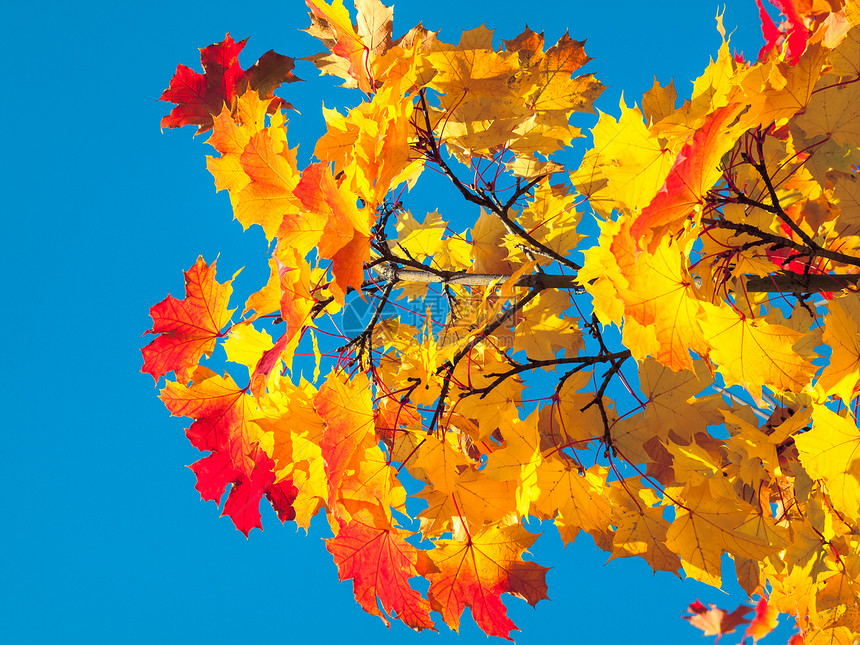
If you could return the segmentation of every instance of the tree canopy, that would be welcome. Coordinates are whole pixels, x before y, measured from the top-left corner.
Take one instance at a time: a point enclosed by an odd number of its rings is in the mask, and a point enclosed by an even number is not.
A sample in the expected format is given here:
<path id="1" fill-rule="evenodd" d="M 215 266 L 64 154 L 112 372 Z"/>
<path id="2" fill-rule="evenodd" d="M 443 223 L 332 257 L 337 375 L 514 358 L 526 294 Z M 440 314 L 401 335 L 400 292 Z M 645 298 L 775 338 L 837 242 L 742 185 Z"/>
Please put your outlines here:
<path id="1" fill-rule="evenodd" d="M 722 45 L 686 99 L 658 82 L 635 104 L 598 117 L 587 152 L 575 168 L 559 159 L 582 133 L 569 122 L 575 113 L 591 112 L 604 87 L 592 72 L 584 44 L 565 35 L 552 45 L 530 29 L 496 47 L 491 30 L 479 26 L 449 44 L 420 25 L 401 33 L 393 29 L 393 9 L 376 0 L 356 0 L 353 15 L 341 1 L 306 0 L 321 52 L 305 60 L 343 82 L 352 108 L 324 110 L 326 129 L 316 142 L 313 161 L 301 168 L 287 130 L 301 123 L 288 100 L 296 59 L 270 51 L 246 70 L 237 61 L 245 42 L 227 38 L 201 50 L 202 74 L 180 64 L 161 99 L 176 104 L 161 127 L 195 126 L 215 151 L 206 164 L 243 227 L 260 226 L 271 245 L 268 282 L 243 300 L 233 300 L 232 280 L 216 277 L 216 262 L 198 258 L 185 274 L 185 298 L 168 297 L 151 308 L 153 340 L 143 349 L 143 371 L 167 381 L 159 396 L 173 415 L 191 418 L 187 439 L 206 455 L 192 465 L 202 499 L 216 501 L 245 536 L 260 525 L 263 496 L 281 519 L 305 528 L 322 512 L 335 535 L 325 545 L 364 611 L 420 629 L 436 629 L 432 611 L 455 630 L 466 607 L 486 634 L 508 638 L 514 629 L 501 597 L 508 593 L 534 604 L 547 597 L 546 568 L 523 556 L 540 535 L 527 529 L 529 518 L 553 523 L 566 544 L 583 531 L 614 558 L 641 557 L 653 568 L 721 587 L 727 555 L 743 590 L 759 599 L 753 618 L 691 603 L 689 620 L 711 635 L 744 625 L 755 640 L 770 632 L 780 611 L 794 617 L 804 643 L 854 643 L 860 636 L 860 436 L 856 420 L 860 364 L 860 187 L 860 5 L 854 0 L 771 0 L 785 17 L 778 26 L 758 0 L 766 44 L 753 62 L 733 53 L 718 15 Z M 462 198 L 469 225 L 410 198 L 413 186 L 439 176 Z M 222 345 L 230 367 L 223 377 L 200 362 Z M 313 359 L 310 381 L 296 366 Z M 428 581 L 421 593 L 411 578 Z"/>

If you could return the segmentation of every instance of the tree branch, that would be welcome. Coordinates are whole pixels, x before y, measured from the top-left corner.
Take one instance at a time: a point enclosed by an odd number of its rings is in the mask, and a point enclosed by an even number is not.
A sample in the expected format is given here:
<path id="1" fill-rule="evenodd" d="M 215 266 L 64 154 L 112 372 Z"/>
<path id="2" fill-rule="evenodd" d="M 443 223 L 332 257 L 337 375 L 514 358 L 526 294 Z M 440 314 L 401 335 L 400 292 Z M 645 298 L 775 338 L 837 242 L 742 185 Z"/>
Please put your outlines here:
<path id="1" fill-rule="evenodd" d="M 814 274 L 782 273 L 760 277 L 752 275 L 747 276 L 746 288 L 748 292 L 812 293 L 827 292 L 836 292 L 851 288 L 855 288 L 860 280 L 860 274 Z"/>
<path id="2" fill-rule="evenodd" d="M 835 274 L 807 275 L 792 273 L 778 273 L 763 277 L 747 274 L 747 292 L 778 293 L 810 293 L 839 291 L 856 286 L 860 278 L 859 274 Z M 451 272 L 409 269 L 388 265 L 382 272 L 383 279 L 388 280 L 392 274 L 397 282 L 437 283 L 445 285 L 488 286 L 497 282 L 502 282 L 512 276 L 503 274 L 477 274 L 461 272 Z M 576 276 L 553 274 L 529 274 L 518 279 L 514 286 L 545 289 L 583 289 L 576 282 Z"/>
<path id="3" fill-rule="evenodd" d="M 701 222 L 706 225 L 737 231 L 756 237 L 773 245 L 792 249 L 798 252 L 802 257 L 822 257 L 841 263 L 860 267 L 860 258 L 818 247 L 811 248 L 784 237 L 763 231 L 752 225 L 736 223 L 721 219 L 702 218 Z"/>
<path id="4" fill-rule="evenodd" d="M 396 281 L 424 283 L 440 283 L 445 285 L 486 286 L 509 279 L 512 275 L 500 274 L 479 274 L 473 273 L 441 271 L 426 266 L 426 270 L 404 269 L 390 263 L 382 272 L 383 279 L 388 280 L 392 278 Z M 529 274 L 519 278 L 514 285 L 520 287 L 537 287 L 541 289 L 583 289 L 576 282 L 576 276 L 553 274 Z"/>
<path id="5" fill-rule="evenodd" d="M 503 373 L 488 374 L 489 377 L 494 377 L 494 381 L 483 388 L 476 388 L 467 393 L 462 393 L 461 397 L 480 393 L 482 398 L 503 381 L 521 372 L 563 364 L 576 364 L 577 366 L 572 372 L 580 371 L 585 367 L 602 362 L 614 363 L 616 359 L 624 360 L 632 355 L 629 349 L 615 353 L 581 357 L 570 357 L 539 360 L 530 360 L 526 363 L 517 366 Z"/>
<path id="6" fill-rule="evenodd" d="M 463 196 L 468 201 L 485 208 L 498 217 L 510 233 L 526 241 L 537 251 L 574 271 L 578 271 L 581 267 L 576 263 L 537 240 L 510 217 L 507 212 L 520 197 L 525 194 L 544 177 L 539 177 L 518 188 L 510 199 L 504 205 L 499 201 L 494 192 L 489 193 L 479 189 L 469 189 L 456 175 L 442 156 L 430 120 L 425 91 L 423 89 L 419 92 L 420 110 L 424 114 L 425 129 L 420 132 L 418 147 L 424 149 L 425 157 L 437 164 Z"/>
<path id="7" fill-rule="evenodd" d="M 471 338 L 469 342 L 454 355 L 451 360 L 444 363 L 437 369 L 437 375 L 446 374 L 435 410 L 426 434 L 432 434 L 436 430 L 439 420 L 444 409 L 454 371 L 461 360 L 470 353 L 473 348 L 519 311 L 540 293 L 541 288 L 533 288 L 530 292 L 518 300 L 508 309 L 500 313 L 489 323 L 482 328 L 480 332 Z"/>

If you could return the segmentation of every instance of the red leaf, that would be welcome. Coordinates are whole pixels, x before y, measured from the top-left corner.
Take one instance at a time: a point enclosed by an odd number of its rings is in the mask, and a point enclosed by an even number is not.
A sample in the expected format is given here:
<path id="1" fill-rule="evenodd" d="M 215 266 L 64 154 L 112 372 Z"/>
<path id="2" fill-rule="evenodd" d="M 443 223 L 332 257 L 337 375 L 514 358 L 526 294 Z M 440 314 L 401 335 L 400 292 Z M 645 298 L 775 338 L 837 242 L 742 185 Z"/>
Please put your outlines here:
<path id="1" fill-rule="evenodd" d="M 249 472 L 240 473 L 238 478 L 234 481 L 222 514 L 230 517 L 237 528 L 247 536 L 252 528 L 262 529 L 260 510 L 260 502 L 262 497 L 274 483 L 275 475 L 273 471 L 274 463 L 263 450 L 258 448 L 252 455 L 254 466 Z"/>
<path id="2" fill-rule="evenodd" d="M 231 280 L 221 284 L 216 281 L 216 262 L 209 267 L 200 256 L 195 265 L 185 273 L 185 286 L 186 296 L 183 301 L 170 296 L 150 309 L 154 327 L 146 332 L 161 335 L 142 349 L 144 364 L 140 371 L 151 374 L 156 380 L 173 370 L 178 380 L 184 382 L 189 380 L 202 355 L 210 355 L 223 328 L 228 322 L 233 310 L 227 310 L 229 298 L 232 292 Z"/>
<path id="3" fill-rule="evenodd" d="M 236 479 L 239 474 L 238 470 L 234 467 L 227 451 L 215 451 L 188 467 L 195 473 L 197 479 L 196 489 L 201 493 L 202 500 L 219 502 L 224 493 L 226 486 Z"/>
<path id="4" fill-rule="evenodd" d="M 228 484 L 233 485 L 222 512 L 231 518 L 238 529 L 247 536 L 252 528 L 262 528 L 259 507 L 263 494 L 267 496 L 282 522 L 295 516 L 291 505 L 298 493 L 290 481 L 275 482 L 275 463 L 256 442 L 257 430 L 250 422 L 253 400 L 229 378 L 223 378 L 204 368 L 198 368 L 191 387 L 169 381 L 161 394 L 161 398 L 173 415 L 194 418 L 194 423 L 185 431 L 191 443 L 200 450 L 211 450 L 211 454 L 199 460 L 190 467 L 197 477 L 196 487 L 204 500 L 219 503 Z"/>
<path id="5" fill-rule="evenodd" d="M 244 472 L 235 467 L 226 450 L 218 450 L 189 466 L 195 473 L 198 480 L 196 487 L 204 500 L 219 503 L 229 483 L 232 487 L 222 514 L 230 517 L 237 528 L 247 536 L 252 528 L 262 528 L 259 506 L 264 493 L 272 505 L 282 523 L 295 518 L 295 512 L 292 506 L 298 491 L 289 480 L 274 483 L 275 475 L 273 471 L 274 463 L 262 449 L 255 448 L 252 454 L 253 467 Z"/>
<path id="6" fill-rule="evenodd" d="M 768 0 L 776 8 L 787 18 L 785 22 L 781 25 L 782 29 L 778 28 L 767 13 L 761 1 L 756 0 L 759 8 L 759 14 L 762 21 L 762 30 L 766 43 L 759 53 L 760 60 L 783 39 L 787 42 L 787 57 L 790 62 L 796 63 L 800 56 L 806 49 L 809 36 L 809 32 L 798 9 L 795 5 L 795 0 Z"/>
<path id="7" fill-rule="evenodd" d="M 269 486 L 266 490 L 266 496 L 282 523 L 288 521 L 295 519 L 296 513 L 292 505 L 298 495 L 298 490 L 292 482 L 292 480 L 283 480 Z"/>
<path id="8" fill-rule="evenodd" d="M 292 74 L 294 59 L 270 51 L 265 54 L 249 70 L 242 70 L 237 57 L 244 47 L 247 39 L 235 43 L 228 33 L 222 42 L 210 45 L 201 51 L 201 60 L 204 72 L 200 74 L 183 65 L 179 65 L 168 87 L 162 94 L 159 100 L 175 103 L 176 107 L 161 120 L 161 128 L 172 128 L 196 124 L 198 134 L 212 128 L 214 117 L 220 114 L 225 104 L 231 108 L 235 97 L 249 88 L 258 92 L 261 98 L 270 99 L 269 112 L 291 105 L 273 96 L 273 92 L 284 82 L 292 82 L 300 80 Z"/>
<path id="9" fill-rule="evenodd" d="M 769 15 L 763 5 L 761 0 L 756 0 L 759 10 L 759 15 L 762 22 L 762 32 L 765 40 L 765 44 L 761 49 L 759 53 L 759 60 L 763 59 L 771 49 L 775 47 L 782 36 L 782 34 Z"/>
<path id="10" fill-rule="evenodd" d="M 245 391 L 239 388 L 229 377 L 225 379 L 214 374 L 204 368 L 199 368 L 195 381 L 189 388 L 179 383 L 168 382 L 161 393 L 161 398 L 173 416 L 183 416 L 195 419 L 190 427 L 186 429 L 186 435 L 193 446 L 200 450 L 219 450 L 235 444 L 235 449 L 231 455 L 238 468 L 243 455 L 249 454 L 251 446 L 247 438 L 248 433 L 247 424 L 249 413 Z"/>
<path id="11" fill-rule="evenodd" d="M 231 105 L 237 81 L 243 76 L 243 71 L 238 61 L 238 55 L 244 47 L 247 39 L 235 43 L 228 33 L 222 42 L 208 46 L 201 51 L 201 60 L 204 71 L 202 75 L 180 64 L 168 87 L 158 99 L 177 104 L 170 114 L 162 118 L 161 127 L 175 128 L 185 125 L 198 125 L 198 133 L 211 129 L 214 116 L 220 113 L 225 103 Z"/>
<path id="12" fill-rule="evenodd" d="M 333 556 L 338 568 L 340 581 L 353 579 L 356 599 L 366 612 L 379 616 L 390 628 L 390 622 L 377 606 L 377 597 L 385 610 L 415 630 L 436 629 L 430 616 L 430 602 L 409 586 L 409 578 L 419 576 L 418 563 L 427 558 L 423 553 L 403 539 L 400 531 L 392 527 L 381 529 L 364 522 L 369 519 L 369 515 L 363 515 L 340 527 L 336 537 L 326 540 L 326 547 Z"/>

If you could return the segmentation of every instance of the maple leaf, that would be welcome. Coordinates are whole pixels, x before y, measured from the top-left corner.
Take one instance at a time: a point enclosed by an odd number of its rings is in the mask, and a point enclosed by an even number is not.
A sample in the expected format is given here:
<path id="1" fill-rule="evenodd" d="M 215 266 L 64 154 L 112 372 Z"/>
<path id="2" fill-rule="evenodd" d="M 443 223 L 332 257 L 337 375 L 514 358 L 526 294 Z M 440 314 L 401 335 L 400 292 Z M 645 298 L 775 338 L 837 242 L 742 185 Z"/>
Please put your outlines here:
<path id="1" fill-rule="evenodd" d="M 767 598 L 762 597 L 755 606 L 755 616 L 750 623 L 745 633 L 745 636 L 752 636 L 755 642 L 762 638 L 774 630 L 778 624 L 777 618 L 778 612 L 775 608 L 768 605 Z"/>
<path id="2" fill-rule="evenodd" d="M 214 178 L 217 191 L 227 189 L 235 209 L 242 190 L 250 181 L 241 163 L 242 153 L 254 135 L 264 129 L 268 103 L 262 100 L 256 92 L 247 91 L 237 98 L 234 111 L 225 105 L 220 113 L 214 118 L 212 134 L 207 142 L 222 154 L 219 158 L 207 157 L 207 168 Z"/>
<path id="3" fill-rule="evenodd" d="M 467 521 L 479 527 L 487 523 L 511 521 L 516 517 L 518 484 L 512 481 L 501 481 L 490 479 L 485 472 L 469 468 L 458 474 L 452 491 L 447 494 L 433 485 L 427 486 L 417 497 L 426 499 L 428 506 L 417 516 L 421 522 L 421 531 L 424 536 L 435 538 L 453 529 L 456 523 Z"/>
<path id="4" fill-rule="evenodd" d="M 580 136 L 578 130 L 568 126 L 568 118 L 575 112 L 589 112 L 593 110 L 593 104 L 605 88 L 591 73 L 572 77 L 573 73 L 591 60 L 584 52 L 584 42 L 572 40 L 566 33 L 544 53 L 543 48 L 543 34 L 536 34 L 527 28 L 522 34 L 512 41 L 505 41 L 506 50 L 517 53 L 522 71 L 517 74 L 512 83 L 515 93 L 519 94 L 530 116 L 527 126 L 520 126 L 521 136 L 510 144 L 510 148 L 519 155 L 535 152 L 545 155 L 555 151 L 562 145 L 569 145 L 573 137 Z"/>
<path id="5" fill-rule="evenodd" d="M 280 108 L 292 107 L 282 99 L 274 97 L 272 92 L 284 82 L 294 82 L 300 80 L 292 74 L 294 59 L 270 51 L 265 54 L 248 70 L 242 70 L 237 58 L 248 39 L 237 42 L 228 34 L 222 42 L 210 45 L 201 50 L 201 61 L 205 73 L 200 74 L 183 65 L 179 65 L 168 87 L 162 94 L 159 100 L 177 104 L 170 113 L 161 120 L 161 127 L 173 128 L 185 125 L 197 125 L 197 134 L 211 130 L 214 117 L 220 114 L 224 105 L 232 106 L 235 97 L 249 87 L 269 102 L 268 109 L 272 112 Z"/>
<path id="6" fill-rule="evenodd" d="M 664 507 L 658 503 L 659 499 L 651 490 L 642 487 L 641 478 L 626 478 L 621 486 L 616 481 L 612 485 L 611 497 L 614 505 L 613 513 L 617 527 L 613 540 L 611 559 L 638 556 L 646 560 L 655 572 L 659 570 L 671 572 L 676 575 L 682 563 L 677 555 L 668 549 L 665 543 L 669 522 L 663 518 Z"/>
<path id="7" fill-rule="evenodd" d="M 370 101 L 359 104 L 344 117 L 334 110 L 326 110 L 327 133 L 320 138 L 315 147 L 314 156 L 325 162 L 334 161 L 334 175 L 346 174 L 344 181 L 369 209 L 373 210 L 383 203 L 386 195 L 400 183 L 407 182 L 412 186 L 423 166 L 423 160 L 415 159 L 410 147 L 411 125 L 413 117 L 413 98 L 406 93 L 408 81 L 402 79 L 398 82 L 387 83 Z"/>
<path id="8" fill-rule="evenodd" d="M 277 372 L 270 381 L 264 399 L 267 409 L 264 416 L 253 420 L 263 430 L 266 439 L 271 441 L 271 456 L 274 461 L 278 478 L 291 480 L 297 492 L 292 504 L 297 525 L 308 531 L 312 517 L 323 508 L 329 497 L 322 452 L 319 445 L 323 434 L 324 422 L 313 407 L 313 399 L 317 391 L 313 385 L 303 380 L 297 386 Z"/>
<path id="9" fill-rule="evenodd" d="M 370 234 L 369 209 L 357 208 L 354 194 L 351 201 L 345 188 L 337 184 L 328 165 L 320 163 L 308 166 L 301 174 L 301 178 L 294 191 L 303 206 L 310 213 L 302 215 L 302 220 L 285 218 L 279 237 L 301 232 L 309 242 L 313 242 L 321 256 L 332 260 L 332 272 L 334 276 L 333 292 L 341 304 L 348 287 L 360 287 L 363 274 L 363 263 L 370 260 Z"/>
<path id="10" fill-rule="evenodd" d="M 149 310 L 154 326 L 146 332 L 160 335 L 142 349 L 144 364 L 141 371 L 152 375 L 156 381 L 172 370 L 180 381 L 187 382 L 202 356 L 211 354 L 224 326 L 228 323 L 234 310 L 227 310 L 229 298 L 232 292 L 231 280 L 221 284 L 216 281 L 216 262 L 208 266 L 201 256 L 185 274 L 185 299 L 179 300 L 170 295 Z"/>
<path id="11" fill-rule="evenodd" d="M 247 322 L 241 322 L 231 327 L 229 336 L 222 346 L 229 361 L 244 365 L 252 374 L 260 359 L 274 346 L 271 337 L 266 331 L 259 331 Z"/>
<path id="12" fill-rule="evenodd" d="M 410 627 L 418 631 L 425 629 L 436 630 L 430 615 L 430 602 L 409 586 L 409 579 L 433 569 L 425 553 L 410 544 L 403 537 L 408 534 L 392 526 L 380 528 L 373 524 L 369 514 L 365 512 L 353 518 L 350 522 L 339 527 L 334 538 L 326 540 L 326 547 L 334 557 L 340 580 L 354 580 L 355 595 L 358 602 L 367 612 L 380 617 L 386 625 L 390 627 L 390 622 L 377 605 L 378 600 L 389 614 L 393 614 Z"/>
<path id="13" fill-rule="evenodd" d="M 310 35 L 320 40 L 328 51 L 305 58 L 314 63 L 323 74 L 334 75 L 344 80 L 343 87 L 357 87 L 367 93 L 373 93 L 389 81 L 401 78 L 411 78 L 410 84 L 421 84 L 417 77 L 423 74 L 419 70 L 421 57 L 419 53 L 430 49 L 435 39 L 435 34 L 418 25 L 396 40 L 392 39 L 393 25 L 393 8 L 383 4 L 378 0 L 355 0 L 356 22 L 352 22 L 342 0 L 336 0 L 330 4 L 322 0 L 305 0 L 310 10 L 311 26 L 304 31 Z"/>
<path id="14" fill-rule="evenodd" d="M 677 92 L 674 85 L 674 81 L 670 81 L 668 85 L 664 87 L 660 85 L 655 76 L 654 85 L 643 95 L 642 104 L 642 110 L 647 122 L 653 125 L 672 113 L 676 109 Z"/>
<path id="15" fill-rule="evenodd" d="M 311 11 L 312 26 L 305 31 L 320 40 L 330 49 L 335 60 L 331 60 L 327 55 L 321 54 L 310 58 L 326 74 L 335 74 L 344 78 L 360 79 L 356 85 L 366 91 L 371 88 L 363 73 L 365 58 L 365 45 L 352 23 L 342 0 L 336 0 L 330 5 L 323 0 L 306 0 L 306 4 Z"/>
<path id="16" fill-rule="evenodd" d="M 360 374 L 354 380 L 347 382 L 341 377 L 335 376 L 327 380 L 314 398 L 314 405 L 325 425 L 320 445 L 325 462 L 327 476 L 332 496 L 337 492 L 346 473 L 356 456 L 363 454 L 362 449 L 368 440 L 374 437 L 375 426 L 369 384 L 365 376 Z"/>
<path id="17" fill-rule="evenodd" d="M 465 607 L 470 607 L 477 625 L 489 635 L 510 639 L 510 631 L 518 628 L 509 618 L 501 598 L 501 593 L 509 593 L 525 600 L 532 605 L 547 597 L 545 576 L 548 569 L 532 562 L 522 560 L 521 556 L 537 537 L 519 525 L 503 526 L 490 524 L 474 535 L 466 535 L 464 540 L 436 540 L 434 549 L 427 553 L 438 571 L 425 572 L 425 576 L 430 582 L 429 597 L 433 609 L 440 612 L 446 623 L 453 629 L 458 630 L 461 615 Z"/>
<path id="18" fill-rule="evenodd" d="M 784 39 L 787 43 L 787 56 L 790 61 L 796 62 L 806 49 L 809 33 L 798 10 L 796 0 L 769 0 L 771 4 L 783 13 L 787 19 L 783 29 L 778 28 L 771 19 L 764 7 L 761 0 L 756 0 L 759 10 L 759 14 L 762 21 L 762 30 L 766 43 L 762 48 L 759 54 L 761 60 Z"/>
<path id="19" fill-rule="evenodd" d="M 706 193 L 722 174 L 718 164 L 723 155 L 733 147 L 738 134 L 732 127 L 732 122 L 744 108 L 738 104 L 728 104 L 708 116 L 703 124 L 680 150 L 663 186 L 654 198 L 641 212 L 631 226 L 631 233 L 637 243 L 649 234 L 655 246 L 659 239 L 655 232 L 665 230 L 674 230 L 689 216 L 700 214 Z"/>
<path id="20" fill-rule="evenodd" d="M 261 356 L 256 364 L 251 378 L 254 391 L 260 391 L 276 365 L 282 362 L 289 368 L 303 331 L 307 326 L 312 324 L 311 313 L 316 301 L 310 292 L 310 268 L 299 252 L 288 247 L 283 254 L 283 258 L 275 257 L 275 264 L 280 282 L 279 299 L 281 318 L 286 324 L 286 329 L 278 341 Z"/>
<path id="21" fill-rule="evenodd" d="M 594 539 L 599 547 L 610 550 L 613 539 L 611 506 L 606 496 L 606 486 L 607 468 L 596 465 L 581 473 L 578 469 L 563 459 L 546 459 L 537 468 L 537 487 L 540 493 L 533 505 L 533 512 L 540 518 L 553 519 L 565 544 L 572 542 L 581 530 L 588 532 Z"/>
<path id="22" fill-rule="evenodd" d="M 751 622 L 743 617 L 753 609 L 744 605 L 740 605 L 730 613 L 722 609 L 717 609 L 716 605 L 710 605 L 710 610 L 697 600 L 690 604 L 687 611 L 693 615 L 684 617 L 692 625 L 704 631 L 704 637 L 713 635 L 718 637 L 724 634 L 733 632 L 737 626 Z"/>
<path id="23" fill-rule="evenodd" d="M 285 127 L 277 122 L 270 127 L 253 134 L 242 151 L 239 160 L 242 170 L 248 178 L 248 182 L 237 195 L 235 206 L 236 219 L 246 228 L 252 224 L 260 224 L 269 240 L 276 236 L 285 214 L 298 212 L 300 208 L 298 200 L 293 193 L 299 181 L 299 172 L 297 168 L 296 150 L 291 150 L 287 147 Z"/>
<path id="24" fill-rule="evenodd" d="M 826 482 L 828 494 L 834 505 L 849 517 L 857 517 L 860 513 L 860 441 L 860 430 L 854 420 L 840 416 L 822 406 L 815 406 L 812 413 L 813 427 L 811 431 L 795 436 L 795 441 L 801 462 L 812 477 L 822 479 Z"/>
<path id="25" fill-rule="evenodd" d="M 756 0 L 759 11 L 759 15 L 762 22 L 762 33 L 765 40 L 765 44 L 761 49 L 759 53 L 759 59 L 763 59 L 777 44 L 778 40 L 783 36 L 782 32 L 777 27 L 768 13 L 761 0 Z"/>
<path id="26" fill-rule="evenodd" d="M 637 251 L 633 232 L 636 222 L 631 225 L 625 219 L 619 232 L 611 240 L 610 250 L 618 267 L 618 274 L 607 276 L 614 282 L 619 297 L 624 303 L 625 326 L 623 330 L 626 344 L 638 359 L 650 354 L 660 362 L 674 370 L 693 368 L 690 349 L 703 357 L 709 352 L 700 321 L 702 305 L 693 287 L 693 281 L 683 265 L 683 251 L 670 239 L 664 238 L 653 244 L 648 253 Z M 649 337 L 641 333 L 643 328 L 649 332 Z M 609 243 L 605 238 L 601 235 L 601 243 Z"/>
<path id="27" fill-rule="evenodd" d="M 833 300 L 829 306 L 829 313 L 824 319 L 825 326 L 822 341 L 832 348 L 831 356 L 818 381 L 827 395 L 834 394 L 838 396 L 847 404 L 855 397 L 855 392 L 860 384 L 860 303 L 855 295 Z"/>
<path id="28" fill-rule="evenodd" d="M 668 142 L 653 137 L 647 126 L 639 109 L 628 107 L 622 100 L 620 104 L 621 115 L 618 119 L 601 112 L 597 123 L 592 130 L 594 148 L 588 151 L 578 169 L 571 174 L 571 180 L 581 193 L 588 196 L 590 205 L 601 214 L 608 217 L 613 209 L 629 212 L 639 211 L 651 201 L 663 185 L 673 165 L 674 159 L 669 148 L 664 147 Z"/>
<path id="29" fill-rule="evenodd" d="M 808 383 L 815 370 L 809 359 L 793 349 L 804 334 L 779 324 L 772 324 L 767 321 L 749 317 L 727 306 L 717 308 L 709 303 L 703 303 L 704 315 L 700 321 L 706 340 L 711 347 L 711 357 L 728 383 L 740 383 L 757 392 L 761 386 L 770 386 L 781 390 L 798 391 Z M 755 352 L 756 360 L 750 360 L 749 351 Z"/>
<path id="30" fill-rule="evenodd" d="M 260 445 L 265 439 L 259 426 L 252 421 L 260 415 L 253 400 L 228 377 L 220 377 L 200 366 L 195 373 L 191 387 L 169 381 L 159 396 L 173 415 L 193 418 L 194 422 L 187 428 L 186 433 L 192 444 L 201 451 L 208 450 L 213 452 L 191 466 L 198 479 L 197 488 L 204 500 L 219 501 L 228 484 L 233 484 L 222 514 L 230 516 L 237 528 L 247 536 L 252 528 L 262 528 L 259 507 L 260 500 L 264 494 L 269 498 L 282 522 L 295 516 L 290 506 L 297 493 L 291 482 L 283 480 L 276 482 L 274 463 Z"/>
<path id="31" fill-rule="evenodd" d="M 733 496 L 714 494 L 710 486 L 719 484 L 719 480 L 707 479 L 698 484 L 686 484 L 684 494 L 686 507 L 677 511 L 676 516 L 667 533 L 666 545 L 680 557 L 684 570 L 688 576 L 714 586 L 721 586 L 721 556 L 724 551 L 736 557 L 760 559 L 779 550 L 782 543 L 740 531 L 749 518 L 751 511 L 750 507 Z"/>

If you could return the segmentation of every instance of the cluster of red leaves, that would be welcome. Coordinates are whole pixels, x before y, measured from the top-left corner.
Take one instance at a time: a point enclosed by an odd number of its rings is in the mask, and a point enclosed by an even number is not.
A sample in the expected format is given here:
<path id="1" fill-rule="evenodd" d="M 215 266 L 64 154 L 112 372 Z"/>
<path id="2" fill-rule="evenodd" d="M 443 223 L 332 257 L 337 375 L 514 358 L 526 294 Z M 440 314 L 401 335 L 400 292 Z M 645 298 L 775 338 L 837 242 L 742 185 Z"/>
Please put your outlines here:
<path id="1" fill-rule="evenodd" d="M 282 522 L 292 519 L 296 516 L 291 506 L 297 491 L 290 480 L 275 481 L 275 462 L 253 440 L 255 433 L 248 425 L 252 398 L 229 378 L 220 377 L 198 364 L 203 354 L 210 354 L 233 312 L 227 308 L 233 280 L 221 284 L 216 281 L 215 263 L 209 266 L 200 258 L 185 274 L 186 296 L 182 301 L 170 295 L 150 309 L 154 327 L 146 332 L 159 335 L 143 349 L 144 363 L 142 371 L 151 374 L 156 380 L 172 371 L 180 382 L 168 382 L 161 397 L 171 414 L 195 419 L 185 433 L 193 446 L 210 454 L 189 466 L 197 477 L 196 487 L 204 500 L 220 502 L 228 484 L 232 486 L 223 511 L 246 536 L 252 528 L 262 528 L 259 507 L 262 496 L 266 495 Z"/>

